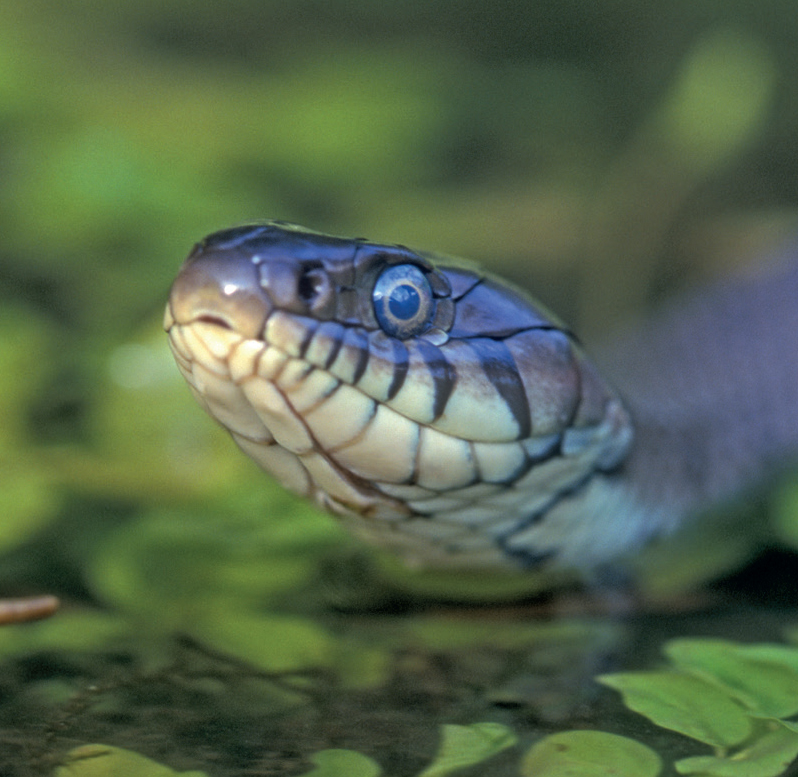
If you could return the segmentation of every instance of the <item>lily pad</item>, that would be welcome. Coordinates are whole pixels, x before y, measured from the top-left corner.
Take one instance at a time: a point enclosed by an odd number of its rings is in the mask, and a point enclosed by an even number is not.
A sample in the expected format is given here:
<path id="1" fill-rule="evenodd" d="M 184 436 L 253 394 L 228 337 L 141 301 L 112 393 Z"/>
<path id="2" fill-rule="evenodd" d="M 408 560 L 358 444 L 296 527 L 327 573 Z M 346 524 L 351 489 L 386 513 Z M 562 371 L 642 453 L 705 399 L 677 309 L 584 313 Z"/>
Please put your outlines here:
<path id="1" fill-rule="evenodd" d="M 55 770 L 54 777 L 207 777 L 206 773 L 198 771 L 178 772 L 134 752 L 110 746 L 98 744 L 90 744 L 75 748 L 68 753 L 64 763 Z"/>
<path id="2" fill-rule="evenodd" d="M 655 724 L 716 747 L 730 747 L 741 743 L 751 735 L 752 727 L 750 718 L 735 700 L 715 685 L 700 678 L 681 672 L 633 672 L 599 676 L 597 681 L 620 692 L 626 706 L 650 719 Z"/>
<path id="3" fill-rule="evenodd" d="M 789 717 L 798 713 L 798 649 L 777 645 L 741 645 L 723 640 L 697 639 L 684 639 L 670 642 L 665 649 L 666 654 L 678 667 L 717 684 L 738 701 L 753 715 L 778 718 Z"/>
<path id="4" fill-rule="evenodd" d="M 680 774 L 719 777 L 780 777 L 798 755 L 798 733 L 780 724 L 777 729 L 765 734 L 754 742 L 751 746 L 728 757 L 702 756 L 683 759 L 675 763 L 675 768 Z"/>
<path id="5" fill-rule="evenodd" d="M 302 777 L 378 777 L 381 773 L 380 767 L 371 759 L 364 755 L 354 751 L 342 749 L 327 749 L 314 754 L 309 760 L 318 767 L 306 773 Z"/>
<path id="6" fill-rule="evenodd" d="M 438 752 L 433 761 L 418 777 L 443 777 L 459 769 L 479 763 L 515 744 L 517 740 L 515 734 L 508 728 L 498 723 L 482 722 L 466 726 L 454 725 L 443 725 L 442 730 L 442 739 Z"/>
<path id="7" fill-rule="evenodd" d="M 521 766 L 521 777 L 657 777 L 661 770 L 661 760 L 653 750 L 632 739 L 600 731 L 569 731 L 551 735 L 538 742 L 526 753 Z"/>

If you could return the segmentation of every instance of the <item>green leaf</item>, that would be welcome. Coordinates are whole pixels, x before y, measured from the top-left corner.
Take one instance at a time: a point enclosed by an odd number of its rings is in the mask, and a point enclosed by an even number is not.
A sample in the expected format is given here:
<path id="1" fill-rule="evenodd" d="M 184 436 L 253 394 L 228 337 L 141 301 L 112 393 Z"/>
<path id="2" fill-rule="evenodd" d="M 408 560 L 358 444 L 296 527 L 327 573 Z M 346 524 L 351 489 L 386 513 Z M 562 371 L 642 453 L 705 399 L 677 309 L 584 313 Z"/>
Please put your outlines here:
<path id="1" fill-rule="evenodd" d="M 454 725 L 443 725 L 442 730 L 442 740 L 437 754 L 432 762 L 418 777 L 442 777 L 462 768 L 481 762 L 515 744 L 517 740 L 515 734 L 508 728 L 498 723 L 482 722 L 466 726 Z"/>
<path id="2" fill-rule="evenodd" d="M 318 752 L 309 759 L 318 767 L 306 773 L 302 777 L 378 777 L 381 773 L 381 769 L 374 761 L 366 756 L 354 751 L 342 749 L 329 749 Z"/>
<path id="3" fill-rule="evenodd" d="M 650 719 L 654 723 L 710 745 L 718 747 L 727 747 L 742 743 L 751 733 L 751 721 L 736 701 L 712 683 L 682 672 L 634 672 L 599 676 L 597 681 L 620 692 L 626 706 Z"/>
<path id="4" fill-rule="evenodd" d="M 777 777 L 784 774 L 788 767 L 798 755 L 798 732 L 779 724 L 778 729 L 765 734 L 756 740 L 751 746 L 728 757 L 703 756 L 683 759 L 676 762 L 675 767 L 680 774 L 719 777 Z"/>
<path id="5" fill-rule="evenodd" d="M 521 766 L 522 777 L 657 777 L 661 770 L 661 760 L 653 750 L 634 740 L 617 735 L 596 731 L 568 731 L 549 736 L 538 742 L 526 753 Z"/>
<path id="6" fill-rule="evenodd" d="M 20 545 L 33 536 L 56 517 L 61 501 L 61 496 L 53 486 L 51 476 L 43 469 L 38 468 L 32 461 L 25 460 L 13 463 L 5 462 L 0 452 L 0 481 L 4 485 L 0 491 L 0 514 L 2 518 L 0 525 L 0 549 L 5 551 Z"/>
<path id="7" fill-rule="evenodd" d="M 9 656 L 30 654 L 39 651 L 52 651 L 56 652 L 113 650 L 117 646 L 130 641 L 130 623 L 118 616 L 100 612 L 73 610 L 65 610 L 55 618 L 29 624 L 23 629 L 0 629 L 0 657 L 5 658 Z"/>
<path id="8" fill-rule="evenodd" d="M 705 639 L 683 639 L 670 642 L 665 649 L 666 654 L 678 667 L 717 684 L 755 715 L 765 717 L 788 717 L 798 713 L 798 649 L 777 645 L 741 645 L 723 640 Z"/>
<path id="9" fill-rule="evenodd" d="M 287 672 L 329 666 L 335 659 L 334 641 L 330 635 L 310 618 L 270 613 L 255 613 L 230 609 L 215 613 L 189 632 L 196 638 L 215 649 L 235 656 L 263 670 L 278 672 Z"/>
<path id="10" fill-rule="evenodd" d="M 191 627 L 208 613 L 211 600 L 227 599 L 243 609 L 248 605 L 260 608 L 266 598 L 297 585 L 310 575 L 315 559 L 314 554 L 323 542 L 314 528 L 313 520 L 306 522 L 307 511 L 303 508 L 272 521 L 235 515 L 237 506 L 228 500 L 224 531 L 219 528 L 219 511 L 194 507 L 149 511 L 113 533 L 101 544 L 90 564 L 89 575 L 92 588 L 98 597 L 127 612 L 138 614 L 168 630 L 177 631 Z M 279 500 L 270 506 L 276 510 L 282 505 Z M 150 603 L 157 600 L 160 607 L 153 609 Z"/>
<path id="11" fill-rule="evenodd" d="M 98 744 L 90 744 L 75 748 L 66 755 L 64 763 L 55 770 L 54 777 L 179 777 L 207 777 L 206 773 L 198 771 L 178 772 L 134 752 L 110 746 Z"/>
<path id="12" fill-rule="evenodd" d="M 776 81 L 774 64 L 768 50 L 756 40 L 727 30 L 703 36 L 683 64 L 681 76 L 673 86 L 671 96 L 660 112 L 661 130 L 672 144 L 676 145 L 690 161 L 701 166 L 715 166 L 735 153 L 759 131 L 766 115 Z"/>
<path id="13" fill-rule="evenodd" d="M 44 321 L 24 307 L 5 301 L 0 313 L 0 449 L 19 453 L 20 445 L 28 441 L 29 433 L 27 428 L 30 400 L 40 389 L 47 375 L 48 365 L 53 364 L 54 350 L 50 341 L 51 335 Z"/>
<path id="14" fill-rule="evenodd" d="M 772 501 L 772 528 L 776 533 L 778 541 L 787 545 L 794 549 L 798 547 L 798 483 L 794 477 L 780 488 L 777 489 Z"/>

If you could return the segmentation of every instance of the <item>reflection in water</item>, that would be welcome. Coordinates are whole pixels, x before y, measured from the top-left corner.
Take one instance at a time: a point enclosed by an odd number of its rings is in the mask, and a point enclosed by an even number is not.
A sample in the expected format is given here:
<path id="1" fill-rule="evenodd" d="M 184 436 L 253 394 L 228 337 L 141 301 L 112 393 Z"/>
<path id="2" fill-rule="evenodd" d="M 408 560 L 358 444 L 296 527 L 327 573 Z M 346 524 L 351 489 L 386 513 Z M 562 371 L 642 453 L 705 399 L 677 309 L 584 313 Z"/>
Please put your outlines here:
<path id="1" fill-rule="evenodd" d="M 564 617 L 541 617 L 539 607 L 445 608 L 399 613 L 344 613 L 321 609 L 317 614 L 251 613 L 231 617 L 223 628 L 229 637 L 224 647 L 212 647 L 221 632 L 208 639 L 143 631 L 134 634 L 113 616 L 66 610 L 58 618 L 5 641 L 6 653 L 16 639 L 16 655 L 5 660 L 0 725 L 4 774 L 23 775 L 33 768 L 49 769 L 77 742 L 98 742 L 125 748 L 181 770 L 200 769 L 211 775 L 305 773 L 311 754 L 329 748 L 346 748 L 371 756 L 389 775 L 417 775 L 435 754 L 443 724 L 501 723 L 516 735 L 519 743 L 482 763 L 479 774 L 502 776 L 516 773 L 522 754 L 544 735 L 575 729 L 593 729 L 634 738 L 653 746 L 665 761 L 704 752 L 697 744 L 666 732 L 624 708 L 616 694 L 594 682 L 595 675 L 659 665 L 663 641 L 679 636 L 719 636 L 746 641 L 783 638 L 785 612 L 738 603 L 676 614 Z M 98 649 L 68 649 L 71 630 L 94 634 Z M 237 626 L 248 633 L 258 632 L 259 648 L 233 632 Z M 321 636 L 323 652 L 308 642 Z M 27 641 L 31 652 L 18 652 Z"/>

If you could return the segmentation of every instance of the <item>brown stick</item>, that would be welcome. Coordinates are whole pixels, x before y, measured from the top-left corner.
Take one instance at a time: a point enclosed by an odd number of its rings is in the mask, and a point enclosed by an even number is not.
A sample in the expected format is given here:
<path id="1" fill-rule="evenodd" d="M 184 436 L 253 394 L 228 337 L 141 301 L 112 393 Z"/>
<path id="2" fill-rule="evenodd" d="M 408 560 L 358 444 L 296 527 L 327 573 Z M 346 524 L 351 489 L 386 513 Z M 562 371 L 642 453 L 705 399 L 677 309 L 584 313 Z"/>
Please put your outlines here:
<path id="1" fill-rule="evenodd" d="M 9 599 L 0 599 L 0 626 L 38 620 L 49 617 L 58 609 L 60 602 L 55 596 L 49 595 L 44 596 Z"/>

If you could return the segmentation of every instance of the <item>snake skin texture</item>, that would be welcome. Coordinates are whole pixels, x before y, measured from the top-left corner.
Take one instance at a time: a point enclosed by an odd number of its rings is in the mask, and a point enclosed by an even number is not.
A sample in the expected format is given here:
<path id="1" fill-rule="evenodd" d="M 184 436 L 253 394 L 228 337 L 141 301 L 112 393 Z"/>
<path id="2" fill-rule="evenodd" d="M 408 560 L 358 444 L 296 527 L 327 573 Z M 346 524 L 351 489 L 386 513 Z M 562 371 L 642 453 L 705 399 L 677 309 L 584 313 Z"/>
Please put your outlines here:
<path id="1" fill-rule="evenodd" d="M 346 527 L 367 541 L 389 549 L 413 566 L 444 567 L 590 570 L 638 547 L 652 537 L 672 530 L 699 501 L 724 495 L 734 484 L 713 482 L 713 473 L 702 471 L 700 488 L 685 482 L 705 464 L 692 462 L 695 429 L 673 410 L 682 377 L 696 396 L 708 391 L 702 379 L 674 370 L 667 330 L 629 336 L 603 353 L 617 384 L 632 398 L 629 413 L 616 390 L 603 380 L 572 334 L 551 314 L 518 289 L 477 270 L 404 247 L 331 237 L 277 221 L 217 232 L 196 245 L 173 285 L 164 322 L 177 364 L 199 404 L 230 433 L 240 448 L 285 486 L 340 517 Z M 697 329 L 674 313 L 671 325 L 689 345 Z M 727 331 L 748 326 L 734 317 L 734 292 L 730 292 Z M 707 361 L 708 355 L 695 347 L 691 365 Z M 656 354 L 657 332 L 663 332 L 660 361 L 645 354 Z M 744 461 L 733 473 L 739 480 L 752 465 Z M 700 452 L 716 469 L 718 452 Z"/>
<path id="2" fill-rule="evenodd" d="M 672 525 L 751 489 L 775 472 L 793 465 L 798 455 L 798 245 L 793 243 L 758 264 L 707 288 L 700 288 L 679 298 L 647 322 L 630 330 L 593 352 L 602 374 L 620 391 L 634 420 L 636 443 L 624 466 L 625 478 L 636 499 L 652 510 L 658 506 Z"/>

